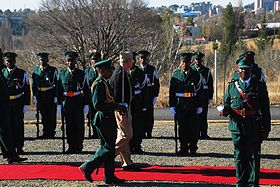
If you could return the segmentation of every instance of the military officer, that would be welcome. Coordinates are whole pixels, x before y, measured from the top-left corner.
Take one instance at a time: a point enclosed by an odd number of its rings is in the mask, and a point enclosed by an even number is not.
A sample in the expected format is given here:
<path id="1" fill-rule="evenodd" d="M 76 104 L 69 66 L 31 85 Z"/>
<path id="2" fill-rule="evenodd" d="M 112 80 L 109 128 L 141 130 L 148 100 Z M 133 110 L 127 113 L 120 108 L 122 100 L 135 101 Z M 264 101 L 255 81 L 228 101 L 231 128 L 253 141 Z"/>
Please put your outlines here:
<path id="1" fill-rule="evenodd" d="M 58 89 L 57 88 L 58 106 L 58 111 L 60 114 L 62 110 L 65 115 L 66 129 L 67 142 L 69 146 L 66 152 L 68 154 L 79 153 L 83 150 L 84 130 L 85 130 L 84 123 L 84 113 L 88 113 L 89 107 L 88 108 L 89 99 L 89 95 L 88 82 L 86 77 L 83 71 L 77 68 L 77 63 L 78 53 L 70 51 L 65 53 L 66 62 L 67 68 L 62 69 L 58 74 L 58 79 L 57 83 Z"/>
<path id="2" fill-rule="evenodd" d="M 267 138 L 269 133 L 271 130 L 271 118 L 270 113 L 268 93 L 264 82 L 253 76 L 252 72 L 253 60 L 245 57 L 240 57 L 236 62 L 238 67 L 239 79 L 231 81 L 228 86 L 224 99 L 224 108 L 218 109 L 223 116 L 229 116 L 229 128 L 233 142 L 234 148 L 234 157 L 235 161 L 237 182 L 236 186 L 259 186 L 260 155 L 261 143 L 263 139 Z"/>
<path id="3" fill-rule="evenodd" d="M 145 125 L 144 116 L 144 111 L 146 111 L 148 94 L 147 92 L 146 81 L 146 74 L 137 66 L 136 65 L 136 55 L 137 55 L 134 51 L 133 56 L 133 63 L 131 68 L 129 72 L 130 74 L 130 78 L 132 90 L 131 111 L 132 118 L 132 122 L 133 136 L 130 143 L 130 148 L 132 153 L 140 154 L 144 153 L 144 152 L 141 147 L 144 129 L 144 123 Z"/>
<path id="4" fill-rule="evenodd" d="M 91 89 L 92 93 L 92 102 L 96 112 L 93 125 L 97 130 L 98 135 L 101 141 L 101 146 L 95 153 L 90 160 L 82 164 L 79 168 L 86 180 L 93 182 L 91 175 L 95 169 L 99 169 L 100 165 L 104 163 L 104 180 L 106 184 L 117 184 L 124 183 L 124 180 L 116 177 L 114 173 L 115 169 L 114 158 L 115 160 L 115 145 L 117 134 L 117 126 L 114 111 L 126 112 L 126 107 L 122 106 L 115 102 L 112 91 L 110 87 L 108 79 L 112 76 L 112 71 L 111 58 L 106 60 L 100 61 L 95 64 L 96 69 L 99 75 L 92 85 Z"/>
<path id="5" fill-rule="evenodd" d="M 199 131 L 199 135 L 200 139 L 210 139 L 209 135 L 208 134 L 208 126 L 207 119 L 208 109 L 208 105 L 212 102 L 213 96 L 213 89 L 214 91 L 213 84 L 213 78 L 211 74 L 211 70 L 203 65 L 202 65 L 204 54 L 201 52 L 198 51 L 194 53 L 194 62 L 192 65 L 192 69 L 199 72 L 202 75 L 203 79 L 203 85 L 202 83 L 204 97 L 203 98 L 203 110 L 198 119 L 199 119 L 199 127 L 200 127 Z"/>
<path id="6" fill-rule="evenodd" d="M 98 76 L 98 75 L 94 66 L 96 62 L 100 61 L 101 59 L 101 53 L 98 52 L 98 51 L 94 51 L 96 52 L 92 52 L 89 56 L 90 62 L 89 68 L 88 66 L 85 70 L 85 73 L 89 83 L 89 87 L 91 87 L 91 86 L 95 80 Z M 88 119 L 93 119 L 93 116 L 94 118 L 96 112 L 93 106 L 91 101 L 89 104 L 89 108 Z M 98 138 L 97 131 L 96 133 L 96 128 L 93 128 L 93 131 L 92 138 Z M 88 96 L 91 98 L 91 95 Z M 90 129 L 90 126 L 89 127 Z"/>
<path id="7" fill-rule="evenodd" d="M 57 98 L 56 96 L 57 70 L 56 68 L 48 64 L 49 58 L 48 59 L 49 53 L 38 53 L 37 55 L 39 62 L 33 70 L 32 75 L 32 88 L 34 99 L 34 101 L 38 108 L 40 112 L 42 117 L 43 131 L 43 135 L 39 137 L 43 139 L 48 138 L 54 138 L 56 126 L 56 110 Z"/>
<path id="8" fill-rule="evenodd" d="M 9 125 L 11 129 L 12 133 L 12 140 L 13 138 L 15 148 L 18 153 L 22 153 L 24 144 L 24 113 L 29 110 L 30 102 L 30 87 L 29 80 L 27 72 L 21 69 L 16 66 L 16 59 L 17 55 L 12 52 L 7 52 L 3 54 L 5 62 L 8 66 L 2 70 L 3 74 L 7 81 L 8 88 L 9 94 Z"/>
<path id="9" fill-rule="evenodd" d="M 11 139 L 12 135 L 8 120 L 9 120 L 8 115 L 9 117 L 9 110 L 6 109 L 9 107 L 9 96 L 6 79 L 4 77 L 2 73 L 2 71 L 0 71 L 0 91 L 1 89 L 0 96 L 0 122 L 1 120 L 0 127 L 0 145 L 2 152 L 3 158 L 6 158 L 8 163 L 22 162 L 28 159 L 26 158 L 22 158 L 17 154 L 13 145 L 13 140 Z"/>
<path id="10" fill-rule="evenodd" d="M 255 53 L 252 51 L 247 51 L 245 52 L 239 56 L 239 58 L 243 58 L 242 57 L 250 59 L 253 63 L 251 72 L 252 74 L 252 76 L 257 77 L 255 78 L 265 83 L 265 75 L 263 73 L 261 68 L 255 63 L 255 58 L 254 60 Z M 238 71 L 239 69 L 237 63 L 235 69 L 235 70 L 233 75 L 231 79 L 233 80 L 237 80 L 239 79 L 239 75 Z"/>
<path id="11" fill-rule="evenodd" d="M 196 156 L 198 137 L 198 131 L 199 129 L 197 121 L 197 114 L 199 114 L 203 111 L 202 106 L 203 106 L 202 79 L 203 79 L 200 73 L 190 68 L 192 60 L 192 53 L 181 53 L 180 56 L 180 63 L 179 67 L 173 73 L 170 81 L 169 96 L 169 100 L 170 112 L 175 115 L 179 128 L 179 135 L 180 149 L 177 155 L 184 156 L 188 155 L 193 156 Z"/>
<path id="12" fill-rule="evenodd" d="M 156 68 L 148 63 L 148 57 L 150 54 L 147 50 L 142 50 L 137 53 L 140 61 L 140 66 L 138 67 L 144 71 L 147 76 L 146 83 L 149 98 L 148 99 L 147 108 L 145 112 L 144 113 L 145 124 L 144 131 L 144 137 L 149 138 L 153 137 L 152 136 L 152 131 L 154 123 L 154 105 L 156 104 L 158 95 L 159 95 L 160 85 L 158 73 Z"/>

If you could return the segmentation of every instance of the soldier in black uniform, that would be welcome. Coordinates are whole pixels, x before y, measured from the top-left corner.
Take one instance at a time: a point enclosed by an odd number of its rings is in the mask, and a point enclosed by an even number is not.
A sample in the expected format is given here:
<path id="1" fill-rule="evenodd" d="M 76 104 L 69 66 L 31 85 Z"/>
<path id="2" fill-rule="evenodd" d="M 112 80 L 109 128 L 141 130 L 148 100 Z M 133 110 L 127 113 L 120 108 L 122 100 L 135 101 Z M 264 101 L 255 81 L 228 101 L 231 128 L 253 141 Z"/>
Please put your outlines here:
<path id="1" fill-rule="evenodd" d="M 85 73 L 89 83 L 89 88 L 90 88 L 95 80 L 98 76 L 97 72 L 95 68 L 95 63 L 101 61 L 101 53 L 100 53 L 96 51 L 94 52 L 92 52 L 89 56 L 90 61 L 89 68 L 88 66 L 85 70 Z M 91 121 L 94 117 L 96 112 L 92 104 L 92 102 L 89 103 L 89 108 L 88 119 L 91 119 Z M 93 127 L 93 133 L 91 137 L 92 138 L 98 138 L 97 132 L 95 127 L 94 129 Z M 90 97 L 90 101 L 91 99 L 91 95 L 89 95 Z"/>
<path id="2" fill-rule="evenodd" d="M 9 113 L 9 109 L 8 111 L 9 105 L 9 96 L 6 79 L 4 77 L 2 73 L 2 71 L 0 71 L 0 119 L 1 123 L 0 124 L 0 145 L 2 152 L 3 158 L 6 158 L 8 163 L 22 162 L 28 159 L 26 158 L 22 158 L 17 154 L 13 145 L 12 134 L 9 124 L 9 117 L 8 119 Z"/>
<path id="3" fill-rule="evenodd" d="M 202 105 L 203 107 L 202 79 L 203 79 L 200 73 L 190 68 L 192 60 L 192 53 L 181 53 L 180 56 L 180 64 L 179 68 L 174 71 L 172 75 L 170 83 L 169 96 L 169 100 L 170 112 L 175 115 L 178 122 L 179 128 L 179 134 L 180 150 L 177 155 L 184 156 L 188 155 L 193 156 L 196 155 L 198 139 L 198 131 L 199 129 L 197 116 L 203 111 Z"/>
<path id="4" fill-rule="evenodd" d="M 93 182 L 93 180 L 91 176 L 94 170 L 99 168 L 101 164 L 104 164 L 104 180 L 106 184 L 117 184 L 124 183 L 125 181 L 116 177 L 114 173 L 115 171 L 115 165 L 114 161 L 115 157 L 115 145 L 117 134 L 117 125 L 115 117 L 114 111 L 126 112 L 126 108 L 120 105 L 114 101 L 113 93 L 110 87 L 108 79 L 112 76 L 112 70 L 111 59 L 100 61 L 95 64 L 97 71 L 99 76 L 94 82 L 91 88 L 92 94 L 92 102 L 94 107 L 97 112 L 95 116 L 93 125 L 97 130 L 98 135 L 101 141 L 101 146 L 95 153 L 90 160 L 82 164 L 79 168 L 86 180 Z"/>
<path id="5" fill-rule="evenodd" d="M 201 114 L 199 116 L 199 124 L 200 128 L 199 131 L 199 135 L 200 139 L 210 139 L 210 137 L 208 134 L 208 124 L 207 119 L 208 109 L 208 105 L 212 102 L 214 89 L 213 86 L 213 78 L 211 74 L 211 70 L 203 65 L 202 65 L 204 54 L 201 52 L 195 52 L 194 55 L 194 64 L 192 65 L 192 69 L 198 72 L 202 75 L 203 79 L 203 85 L 202 83 L 204 97 L 203 98 L 203 110 Z"/>
<path id="6" fill-rule="evenodd" d="M 22 153 L 24 144 L 24 113 L 29 110 L 30 102 L 30 87 L 29 80 L 27 72 L 15 66 L 16 60 L 17 55 L 12 52 L 7 52 L 3 54 L 7 67 L 2 70 L 3 74 L 7 81 L 8 88 L 9 94 L 9 125 L 12 131 L 12 140 L 13 138 L 15 148 L 18 153 Z"/>
<path id="7" fill-rule="evenodd" d="M 66 153 L 70 154 L 77 153 L 81 153 L 83 148 L 84 132 L 85 128 L 84 123 L 84 113 L 88 113 L 89 107 L 88 108 L 89 98 L 89 91 L 88 82 L 84 72 L 81 70 L 76 68 L 78 55 L 76 52 L 69 51 L 65 53 L 67 67 L 59 71 L 57 84 L 58 112 L 64 110 L 66 125 L 66 130 L 67 142 L 69 146 Z"/>
<path id="8" fill-rule="evenodd" d="M 42 117 L 43 131 L 43 135 L 38 138 L 44 139 L 47 138 L 54 138 L 56 126 L 56 112 L 57 98 L 56 93 L 57 73 L 58 73 L 56 68 L 48 64 L 49 58 L 48 59 L 49 53 L 38 53 L 37 55 L 39 59 L 39 64 L 33 69 L 32 78 L 32 88 L 34 99 L 35 104 L 37 105 Z"/>
<path id="9" fill-rule="evenodd" d="M 235 161 L 237 182 L 236 186 L 259 186 L 260 155 L 260 152 L 262 140 L 267 138 L 271 129 L 271 121 L 269 101 L 267 89 L 265 83 L 258 78 L 253 76 L 252 72 L 253 64 L 253 60 L 245 57 L 240 57 L 236 63 L 238 65 L 239 79 L 230 82 L 226 91 L 224 102 L 224 106 L 219 109 L 221 115 L 230 117 L 228 127 L 231 133 L 234 147 L 234 157 Z"/>
<path id="10" fill-rule="evenodd" d="M 140 154 L 144 153 L 144 152 L 141 147 L 144 131 L 144 126 L 145 122 L 144 117 L 144 111 L 146 111 L 147 107 L 147 100 L 148 98 L 147 87 L 145 86 L 146 82 L 146 74 L 137 66 L 136 65 L 136 53 L 133 53 L 133 57 L 134 61 L 130 70 L 130 76 L 132 91 L 131 109 L 132 121 L 133 136 L 130 143 L 130 148 L 132 153 Z"/>
<path id="11" fill-rule="evenodd" d="M 144 129 L 144 137 L 149 138 L 153 137 L 152 136 L 152 131 L 154 123 L 154 105 L 156 104 L 160 89 L 160 84 L 158 75 L 157 70 L 156 68 L 148 63 L 148 57 L 150 54 L 148 51 L 144 50 L 137 52 L 140 60 L 140 66 L 138 67 L 144 71 L 147 76 L 146 83 L 149 99 L 148 97 L 147 109 L 144 113 L 145 124 Z"/>

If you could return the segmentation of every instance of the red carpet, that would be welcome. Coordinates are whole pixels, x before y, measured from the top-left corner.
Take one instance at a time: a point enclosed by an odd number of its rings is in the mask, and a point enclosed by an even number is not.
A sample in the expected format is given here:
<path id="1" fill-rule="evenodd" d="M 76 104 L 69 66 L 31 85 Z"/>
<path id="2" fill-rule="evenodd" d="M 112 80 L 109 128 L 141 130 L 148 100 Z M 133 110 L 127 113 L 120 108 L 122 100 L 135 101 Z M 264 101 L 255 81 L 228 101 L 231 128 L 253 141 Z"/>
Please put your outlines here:
<path id="1" fill-rule="evenodd" d="M 235 171 L 234 167 L 227 167 L 205 166 L 151 166 L 140 169 L 142 170 L 138 172 L 125 172 L 118 168 L 116 170 L 116 175 L 121 178 L 128 180 L 132 180 L 137 181 L 141 180 L 148 181 L 167 181 L 190 182 L 198 182 L 230 184 L 234 184 L 236 181 L 235 175 Z M 29 164 L 15 165 L 0 165 L 0 180 L 12 180 L 35 179 L 60 180 L 84 180 L 83 176 L 79 171 L 78 166 L 62 165 L 49 165 L 37 164 L 31 165 Z M 261 175 L 260 184 L 265 185 L 280 185 L 280 170 L 266 169 L 261 169 Z M 100 168 L 98 175 L 93 174 L 93 180 L 103 180 L 103 168 Z"/>

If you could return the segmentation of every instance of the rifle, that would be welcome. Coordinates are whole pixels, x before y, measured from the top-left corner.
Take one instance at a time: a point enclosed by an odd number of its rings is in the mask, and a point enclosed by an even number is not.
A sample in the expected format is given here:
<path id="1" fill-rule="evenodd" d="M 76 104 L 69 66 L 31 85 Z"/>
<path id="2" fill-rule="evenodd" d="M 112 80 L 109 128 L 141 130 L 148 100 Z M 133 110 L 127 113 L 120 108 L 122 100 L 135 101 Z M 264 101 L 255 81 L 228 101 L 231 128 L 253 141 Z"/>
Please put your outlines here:
<path id="1" fill-rule="evenodd" d="M 63 103 L 61 106 L 61 118 L 62 124 L 61 128 L 62 134 L 62 151 L 64 155 L 65 152 L 65 129 L 64 116 L 64 112 Z"/>
<path id="2" fill-rule="evenodd" d="M 175 153 L 177 156 L 178 152 L 178 141 L 177 143 L 178 135 L 178 128 L 177 119 L 177 115 L 175 112 L 174 117 L 174 124 L 175 138 Z"/>
<path id="3" fill-rule="evenodd" d="M 36 130 L 37 128 L 36 132 L 36 136 L 38 139 L 39 135 L 39 110 L 38 101 L 36 104 L 36 115 L 35 113 L 36 121 Z"/>

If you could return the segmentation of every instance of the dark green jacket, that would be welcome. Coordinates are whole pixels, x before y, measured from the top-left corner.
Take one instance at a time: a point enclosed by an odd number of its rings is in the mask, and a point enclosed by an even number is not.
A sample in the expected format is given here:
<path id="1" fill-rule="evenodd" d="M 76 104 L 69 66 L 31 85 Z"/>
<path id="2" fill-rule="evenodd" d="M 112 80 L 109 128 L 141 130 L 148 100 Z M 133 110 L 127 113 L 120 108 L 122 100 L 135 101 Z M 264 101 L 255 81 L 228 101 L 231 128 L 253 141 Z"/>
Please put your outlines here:
<path id="1" fill-rule="evenodd" d="M 85 74 L 88 80 L 89 84 L 90 88 L 93 82 L 94 82 L 97 77 L 97 75 L 96 70 L 92 67 L 87 67 L 85 70 Z"/>

